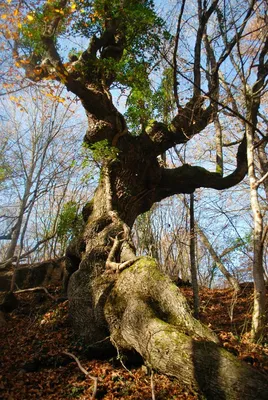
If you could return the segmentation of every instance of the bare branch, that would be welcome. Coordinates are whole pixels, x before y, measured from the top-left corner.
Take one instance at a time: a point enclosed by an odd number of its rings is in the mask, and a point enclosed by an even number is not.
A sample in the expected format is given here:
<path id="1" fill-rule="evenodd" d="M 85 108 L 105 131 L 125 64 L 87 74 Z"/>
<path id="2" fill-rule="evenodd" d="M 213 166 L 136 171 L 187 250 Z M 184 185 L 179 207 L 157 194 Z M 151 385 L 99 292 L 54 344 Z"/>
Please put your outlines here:
<path id="1" fill-rule="evenodd" d="M 265 241 L 268 233 L 268 225 L 266 225 L 263 231 L 262 241 L 263 245 Z"/>
<path id="2" fill-rule="evenodd" d="M 55 237 L 56 233 L 55 231 L 53 234 L 37 242 L 35 246 L 33 248 L 26 252 L 22 254 L 18 257 L 15 256 L 9 259 L 2 263 L 0 263 L 0 270 L 5 269 L 10 263 L 15 262 L 26 257 L 37 250 L 37 248 L 48 241 Z"/>
<path id="3" fill-rule="evenodd" d="M 268 177 L 268 172 L 266 172 L 264 176 L 256 182 L 254 186 L 256 187 L 254 188 L 258 188 Z"/>
<path id="4" fill-rule="evenodd" d="M 92 399 L 94 399 L 96 398 L 97 390 L 98 378 L 91 375 L 89 373 L 81 364 L 78 358 L 73 354 L 66 351 L 63 351 L 63 353 L 74 359 L 78 366 L 81 371 L 88 377 L 94 381 L 94 386 L 92 395 Z"/>
<path id="5" fill-rule="evenodd" d="M 215 73 L 217 73 L 221 65 L 227 58 L 230 54 L 234 47 L 238 42 L 241 39 L 242 35 L 247 23 L 251 16 L 253 11 L 254 11 L 254 7 L 256 3 L 256 0 L 251 0 L 251 3 L 248 10 L 246 15 L 241 25 L 241 27 L 239 31 L 235 33 L 234 37 L 232 39 L 228 44 L 226 42 L 226 47 L 224 50 L 217 63 L 217 67 L 216 68 Z"/>
<path id="6" fill-rule="evenodd" d="M 0 240 L 11 240 L 12 236 L 12 234 L 11 233 L 4 235 L 0 235 Z"/>
<path id="7" fill-rule="evenodd" d="M 14 293 L 18 294 L 30 292 L 35 292 L 44 291 L 47 295 L 50 298 L 54 301 L 58 300 L 48 292 L 47 288 L 43 287 L 33 287 L 35 288 L 30 288 L 14 291 Z"/>
<path id="8" fill-rule="evenodd" d="M 238 140 L 236 141 L 235 141 L 227 143 L 223 143 L 223 147 L 231 147 L 235 145 L 240 144 L 242 140 Z"/>

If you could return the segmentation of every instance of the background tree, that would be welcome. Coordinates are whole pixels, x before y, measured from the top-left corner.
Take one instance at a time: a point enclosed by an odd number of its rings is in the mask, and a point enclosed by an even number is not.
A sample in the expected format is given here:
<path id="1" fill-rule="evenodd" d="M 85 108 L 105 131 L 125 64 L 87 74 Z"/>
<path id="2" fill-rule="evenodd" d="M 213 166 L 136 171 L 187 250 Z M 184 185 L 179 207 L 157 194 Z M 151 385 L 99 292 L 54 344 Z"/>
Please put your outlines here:
<path id="1" fill-rule="evenodd" d="M 264 230 L 263 215 L 258 193 L 258 187 L 267 177 L 264 171 L 259 181 L 257 173 L 258 154 L 256 150 L 262 143 L 256 131 L 261 107 L 261 101 L 264 96 L 266 88 L 267 70 L 267 52 L 268 48 L 267 33 L 267 8 L 258 7 L 245 32 L 245 36 L 237 44 L 230 58 L 233 67 L 236 72 L 233 82 L 233 86 L 228 88 L 228 94 L 232 101 L 234 107 L 237 111 L 240 105 L 243 107 L 242 112 L 245 119 L 244 123 L 247 137 L 247 148 L 248 172 L 250 187 L 250 197 L 254 223 L 253 232 L 253 272 L 255 289 L 254 300 L 254 307 L 252 323 L 252 339 L 257 341 L 262 333 L 265 325 L 265 285 L 263 263 L 263 252 Z M 218 17 L 221 34 L 225 42 L 228 42 L 224 16 L 218 12 Z M 221 76 L 223 82 L 226 82 L 225 77 Z M 259 134 L 263 140 L 263 135 L 260 131 Z M 257 46 L 261 42 L 263 46 Z M 258 60 L 257 65 L 253 64 Z"/>
<path id="2" fill-rule="evenodd" d="M 75 192 L 75 186 L 72 177 L 78 174 L 78 169 L 75 163 L 74 153 L 79 131 L 74 125 L 72 103 L 63 105 L 62 90 L 57 90 L 54 95 L 46 90 L 42 92 L 38 89 L 21 92 L 19 97 L 11 96 L 11 102 L 5 101 L 2 105 L 1 109 L 5 119 L 2 123 L 3 147 L 1 154 L 3 175 L 0 194 L 2 199 L 1 222 L 2 233 L 1 238 L 6 240 L 8 244 L 3 260 L 4 264 L 15 260 L 15 252 L 19 259 L 23 251 L 28 253 L 37 248 L 56 235 L 58 217 L 60 208 L 66 199 L 68 187 L 72 185 Z M 53 194 L 54 199 L 53 210 L 49 227 L 43 227 L 47 210 L 38 211 L 42 203 L 48 205 L 48 197 Z M 76 192 L 76 198 L 78 202 L 81 195 Z M 36 223 L 34 235 L 30 233 Z M 84 186 L 80 185 L 80 193 Z"/>

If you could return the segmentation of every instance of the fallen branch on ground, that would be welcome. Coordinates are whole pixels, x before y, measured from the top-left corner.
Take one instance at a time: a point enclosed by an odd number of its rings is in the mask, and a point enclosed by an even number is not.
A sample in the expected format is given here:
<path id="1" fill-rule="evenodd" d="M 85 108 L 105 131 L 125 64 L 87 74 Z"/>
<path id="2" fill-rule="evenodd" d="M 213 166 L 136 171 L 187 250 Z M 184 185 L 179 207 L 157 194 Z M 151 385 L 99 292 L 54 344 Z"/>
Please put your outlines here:
<path id="1" fill-rule="evenodd" d="M 49 293 L 47 289 L 44 287 L 37 287 L 33 288 L 30 288 L 26 289 L 18 290 L 13 293 L 18 294 L 19 294 L 27 292 L 33 292 L 44 291 L 47 295 L 50 298 L 54 301 L 58 300 L 57 299 Z"/>
<path id="2" fill-rule="evenodd" d="M 154 379 L 153 380 L 154 374 L 152 369 L 151 371 L 151 379 L 150 377 L 151 384 L 152 400 L 156 400 L 155 394 L 155 390 Z"/>
<path id="3" fill-rule="evenodd" d="M 94 381 L 94 387 L 92 397 L 92 399 L 95 399 L 97 391 L 97 388 L 98 378 L 91 375 L 89 373 L 81 364 L 79 360 L 74 354 L 64 351 L 63 352 L 63 353 L 69 356 L 75 360 L 80 370 L 87 376 Z"/>

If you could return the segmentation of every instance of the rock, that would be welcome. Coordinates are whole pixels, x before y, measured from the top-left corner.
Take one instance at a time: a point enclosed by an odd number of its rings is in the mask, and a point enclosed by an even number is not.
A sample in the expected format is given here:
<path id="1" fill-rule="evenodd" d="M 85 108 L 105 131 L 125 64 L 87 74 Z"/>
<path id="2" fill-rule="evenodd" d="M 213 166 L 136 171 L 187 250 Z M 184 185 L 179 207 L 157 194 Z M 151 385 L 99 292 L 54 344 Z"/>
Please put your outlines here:
<path id="1" fill-rule="evenodd" d="M 15 285 L 16 289 L 24 289 L 31 288 L 39 286 L 45 286 L 62 283 L 65 269 L 65 258 L 64 257 L 54 260 L 50 260 L 30 265 L 21 265 L 16 268 Z M 13 274 L 13 269 L 11 268 L 0 271 L 0 291 L 9 291 Z"/>

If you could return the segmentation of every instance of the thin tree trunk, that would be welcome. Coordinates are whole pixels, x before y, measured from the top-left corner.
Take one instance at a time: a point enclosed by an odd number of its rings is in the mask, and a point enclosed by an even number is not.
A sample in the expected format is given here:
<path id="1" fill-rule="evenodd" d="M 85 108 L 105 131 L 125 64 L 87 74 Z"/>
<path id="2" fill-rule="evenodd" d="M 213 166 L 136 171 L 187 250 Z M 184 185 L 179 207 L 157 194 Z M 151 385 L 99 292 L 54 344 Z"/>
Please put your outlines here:
<path id="1" fill-rule="evenodd" d="M 191 277 L 193 291 L 194 305 L 194 314 L 195 318 L 198 318 L 199 314 L 199 295 L 198 284 L 197 275 L 196 254 L 196 244 L 195 227 L 194 206 L 194 195 L 192 192 L 190 195 L 190 255 Z"/>
<path id="2" fill-rule="evenodd" d="M 210 242 L 208 238 L 205 234 L 202 228 L 200 227 L 196 221 L 195 222 L 195 226 L 199 236 L 204 245 L 208 250 L 212 258 L 217 266 L 221 272 L 225 277 L 231 286 L 237 291 L 241 290 L 240 289 L 239 283 L 237 279 L 232 275 L 229 272 L 225 267 L 222 261 L 221 262 L 221 258 L 217 253 Z M 185 201 L 184 203 L 189 210 L 189 205 Z"/>
<path id="3" fill-rule="evenodd" d="M 214 117 L 214 124 L 216 132 L 216 138 L 215 136 L 216 142 L 216 172 L 223 176 L 223 149 L 222 130 L 221 125 L 217 113 Z"/>
<path id="4" fill-rule="evenodd" d="M 268 169 L 268 158 L 267 154 L 265 150 L 267 145 L 267 142 L 263 142 L 257 149 L 260 166 L 261 174 L 263 176 L 267 173 Z M 267 203 L 268 201 L 268 179 L 265 179 L 263 183 L 265 191 Z"/>
<path id="5" fill-rule="evenodd" d="M 263 263 L 263 219 L 258 196 L 258 189 L 257 180 L 255 172 L 254 147 L 254 132 L 251 126 L 247 125 L 246 127 L 247 137 L 247 147 L 248 169 L 248 173 L 250 184 L 250 198 L 253 215 L 254 224 L 253 239 L 253 245 L 254 249 L 253 262 L 254 292 L 254 307 L 252 317 L 252 326 L 251 335 L 252 341 L 260 340 L 265 326 L 265 313 L 266 293 Z"/>
<path id="6" fill-rule="evenodd" d="M 239 283 L 237 279 L 232 275 L 229 272 L 224 265 L 220 257 L 215 250 L 207 237 L 202 229 L 197 225 L 198 233 L 199 236 L 201 240 L 205 246 L 208 250 L 213 260 L 217 266 L 218 268 L 225 277 L 231 286 L 237 291 L 241 290 L 240 289 Z"/>
<path id="7" fill-rule="evenodd" d="M 27 180 L 25 190 L 22 198 L 20 204 L 19 214 L 14 231 L 13 230 L 12 238 L 6 253 L 5 260 L 9 260 L 9 259 L 13 258 L 19 238 L 23 222 L 23 219 L 28 200 L 30 194 L 30 190 L 32 182 L 31 183 L 32 174 L 31 176 L 27 178 Z"/>

